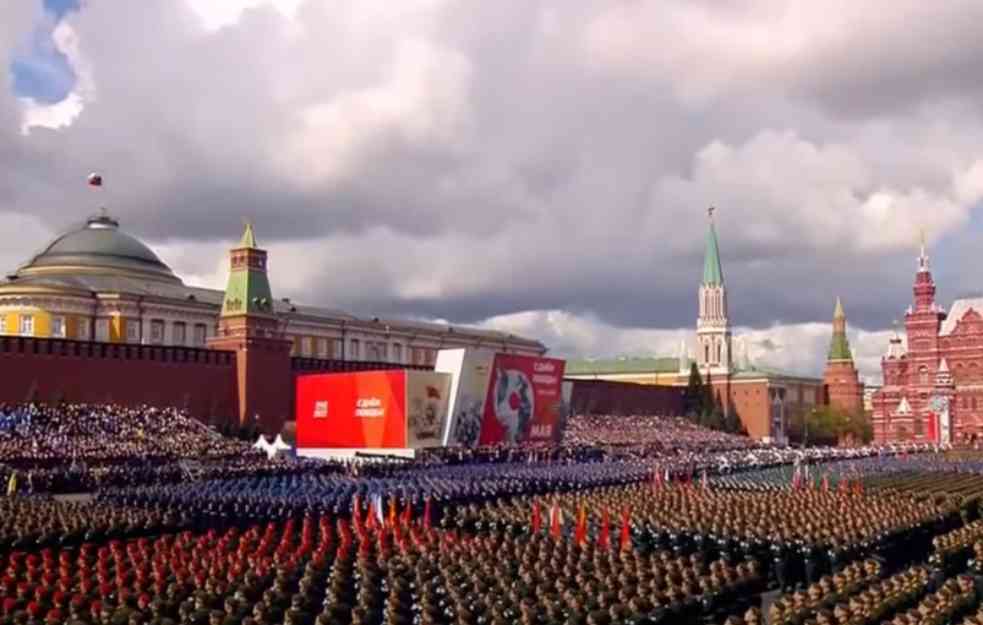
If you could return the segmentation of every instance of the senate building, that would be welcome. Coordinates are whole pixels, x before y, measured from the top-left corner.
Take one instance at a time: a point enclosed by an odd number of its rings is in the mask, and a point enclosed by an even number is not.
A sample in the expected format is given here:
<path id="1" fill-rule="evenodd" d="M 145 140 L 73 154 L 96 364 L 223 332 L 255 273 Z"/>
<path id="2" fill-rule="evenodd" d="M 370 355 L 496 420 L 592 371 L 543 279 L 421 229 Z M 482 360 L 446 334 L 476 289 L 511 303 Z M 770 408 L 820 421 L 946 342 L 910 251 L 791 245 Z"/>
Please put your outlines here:
<path id="1" fill-rule="evenodd" d="M 226 291 L 185 284 L 151 248 L 122 229 L 119 220 L 103 212 L 62 233 L 0 283 L 0 335 L 163 346 L 207 347 L 215 337 Z M 315 359 L 357 361 L 425 366 L 432 365 L 439 349 L 459 347 L 482 347 L 509 353 L 540 356 L 547 350 L 542 343 L 506 333 L 445 324 L 357 316 L 339 309 L 315 307 L 284 298 L 247 304 L 262 306 L 277 322 L 276 332 L 290 342 L 291 356 Z M 252 227 L 248 225 L 238 248 L 256 248 Z M 265 256 L 258 276 L 266 280 Z M 270 293 L 269 283 L 260 292 Z"/>

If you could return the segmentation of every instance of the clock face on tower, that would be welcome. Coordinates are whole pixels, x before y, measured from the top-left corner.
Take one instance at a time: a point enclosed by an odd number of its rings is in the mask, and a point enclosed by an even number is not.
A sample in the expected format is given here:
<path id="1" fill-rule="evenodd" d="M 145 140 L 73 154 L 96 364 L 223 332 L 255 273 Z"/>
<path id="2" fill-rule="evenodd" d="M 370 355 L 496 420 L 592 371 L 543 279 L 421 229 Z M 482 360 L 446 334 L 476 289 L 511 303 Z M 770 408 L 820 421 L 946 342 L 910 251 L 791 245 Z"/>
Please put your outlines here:
<path id="1" fill-rule="evenodd" d="M 948 412 L 950 402 L 948 397 L 939 395 L 936 395 L 931 398 L 929 405 L 930 409 L 935 413 L 940 414 Z"/>

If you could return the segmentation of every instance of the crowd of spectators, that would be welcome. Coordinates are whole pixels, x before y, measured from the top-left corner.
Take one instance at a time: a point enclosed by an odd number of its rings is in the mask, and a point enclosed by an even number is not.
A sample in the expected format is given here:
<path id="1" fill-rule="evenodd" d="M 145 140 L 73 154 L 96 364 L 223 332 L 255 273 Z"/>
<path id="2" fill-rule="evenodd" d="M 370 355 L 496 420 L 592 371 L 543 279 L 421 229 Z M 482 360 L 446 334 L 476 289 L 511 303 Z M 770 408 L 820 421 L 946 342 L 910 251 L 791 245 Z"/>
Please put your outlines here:
<path id="1" fill-rule="evenodd" d="M 0 463 L 15 467 L 33 468 L 158 461 L 188 458 L 195 459 L 213 459 L 234 458 L 257 453 L 247 442 L 223 436 L 213 429 L 179 409 L 144 406 L 132 407 L 108 404 L 93 405 L 65 403 L 49 404 L 0 405 Z"/>
<path id="2" fill-rule="evenodd" d="M 645 448 L 655 452 L 688 451 L 704 452 L 754 448 L 759 444 L 747 437 L 702 427 L 683 417 L 655 415 L 588 415 L 578 414 L 568 418 L 563 438 L 564 444 L 574 446 L 628 446 Z"/>

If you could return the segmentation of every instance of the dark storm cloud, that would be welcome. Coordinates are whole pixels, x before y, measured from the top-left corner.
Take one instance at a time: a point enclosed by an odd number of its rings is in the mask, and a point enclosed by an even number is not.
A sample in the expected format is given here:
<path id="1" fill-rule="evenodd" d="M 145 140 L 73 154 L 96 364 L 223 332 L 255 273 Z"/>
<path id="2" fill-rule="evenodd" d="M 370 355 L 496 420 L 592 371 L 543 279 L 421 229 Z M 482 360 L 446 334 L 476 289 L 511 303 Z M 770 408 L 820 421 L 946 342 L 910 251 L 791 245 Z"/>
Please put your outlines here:
<path id="1" fill-rule="evenodd" d="M 245 217 L 253 220 L 271 256 L 278 296 L 379 314 L 439 317 L 463 324 L 523 311 L 562 310 L 618 328 L 692 328 L 708 206 L 716 205 L 733 324 L 752 327 L 829 321 L 835 296 L 843 297 L 852 326 L 872 330 L 886 327 L 908 303 L 915 235 L 919 227 L 958 240 L 983 192 L 983 171 L 971 167 L 982 155 L 983 125 L 975 108 L 976 78 L 957 78 L 981 59 L 975 4 L 931 5 L 937 24 L 915 3 L 885 5 L 843 2 L 839 11 L 807 6 L 786 14 L 772 3 L 414 0 L 375 9 L 361 2 L 304 2 L 294 21 L 263 5 L 221 29 L 206 30 L 188 1 L 91 2 L 66 20 L 79 45 L 74 59 L 85 108 L 70 126 L 20 135 L 14 98 L 0 93 L 0 198 L 6 211 L 36 216 L 53 231 L 106 203 L 130 231 L 167 248 L 175 269 L 220 282 L 224 250 Z M 81 183 L 91 169 L 106 173 L 107 185 L 100 199 Z M 940 23 L 954 27 L 952 39 L 939 40 Z M 9 50 L 12 35 L 0 35 L 0 47 Z"/>

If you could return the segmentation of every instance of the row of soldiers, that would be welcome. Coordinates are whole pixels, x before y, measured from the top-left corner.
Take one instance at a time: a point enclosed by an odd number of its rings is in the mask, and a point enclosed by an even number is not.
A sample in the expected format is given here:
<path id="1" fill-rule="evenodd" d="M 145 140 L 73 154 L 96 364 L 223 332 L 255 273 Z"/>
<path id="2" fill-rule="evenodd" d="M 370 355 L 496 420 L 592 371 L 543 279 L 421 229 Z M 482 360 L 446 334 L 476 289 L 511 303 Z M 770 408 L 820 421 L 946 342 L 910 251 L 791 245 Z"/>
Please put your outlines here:
<path id="1" fill-rule="evenodd" d="M 654 487 L 648 484 L 606 488 L 544 497 L 523 497 L 459 507 L 449 522 L 466 531 L 477 532 L 498 529 L 513 532 L 528 531 L 533 510 L 540 508 L 564 519 L 568 533 L 583 510 L 590 511 L 592 535 L 599 533 L 598 524 L 605 510 L 616 518 L 623 511 L 629 510 L 635 544 L 645 550 L 667 550 L 679 555 L 698 553 L 705 559 L 721 559 L 732 562 L 751 558 L 763 564 L 775 583 L 783 589 L 817 581 L 824 573 L 833 573 L 849 562 L 874 554 L 884 558 L 894 566 L 928 556 L 931 537 L 959 525 L 957 510 L 943 502 L 920 500 L 898 493 L 868 493 L 860 494 L 814 491 L 788 491 L 772 493 L 725 491 L 699 485 Z"/>
<path id="2" fill-rule="evenodd" d="M 102 541 L 117 538 L 135 537 L 175 531 L 188 523 L 173 512 L 133 507 L 99 505 L 88 502 L 60 502 L 39 496 L 0 499 L 0 553 L 12 550 L 26 550 Z"/>
<path id="3" fill-rule="evenodd" d="M 189 532 L 70 548 L 10 553 L 2 576 L 1 624 L 76 621 L 96 625 L 158 625 L 170 621 L 199 625 L 259 624 L 322 625 L 480 625 L 537 625 L 692 622 L 746 610 L 760 588 L 760 574 L 754 562 L 706 561 L 696 554 L 686 557 L 555 538 L 546 534 L 514 535 L 495 530 L 476 537 L 398 520 L 389 525 L 307 517 L 301 521 L 195 534 Z"/>

